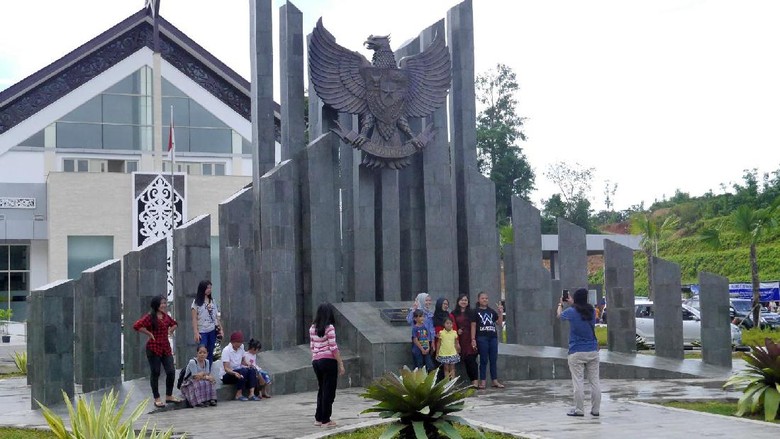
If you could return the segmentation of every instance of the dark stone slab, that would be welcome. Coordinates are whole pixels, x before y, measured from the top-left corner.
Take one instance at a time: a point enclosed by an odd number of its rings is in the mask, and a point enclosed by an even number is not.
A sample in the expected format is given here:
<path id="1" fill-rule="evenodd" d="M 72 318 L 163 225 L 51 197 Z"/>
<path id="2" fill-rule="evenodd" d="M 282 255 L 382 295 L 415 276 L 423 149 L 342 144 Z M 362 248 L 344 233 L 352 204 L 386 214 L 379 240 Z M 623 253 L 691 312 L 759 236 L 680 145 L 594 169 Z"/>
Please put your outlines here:
<path id="1" fill-rule="evenodd" d="M 559 277 L 562 289 L 568 289 L 571 295 L 577 288 L 587 288 L 587 263 L 586 230 L 562 218 L 558 218 L 558 252 L 560 264 L 560 270 Z M 568 347 L 569 323 L 558 319 L 557 323 L 560 327 L 560 337 L 556 339 L 558 347 Z"/>
<path id="2" fill-rule="evenodd" d="M 732 355 L 729 303 L 729 282 L 727 278 L 702 271 L 699 275 L 700 292 L 699 296 L 700 300 L 701 322 L 702 361 L 709 364 L 730 368 L 732 367 Z"/>
<path id="3" fill-rule="evenodd" d="M 304 118 L 304 84 L 303 35 L 302 12 L 289 2 L 281 6 L 279 11 L 280 43 L 280 88 L 281 100 L 280 104 L 281 118 L 281 161 L 293 158 L 305 147 L 304 135 L 306 128 Z"/>
<path id="4" fill-rule="evenodd" d="M 654 304 L 654 331 L 656 356 L 681 360 L 684 356 L 683 333 L 680 269 L 677 264 L 653 256 L 652 261 L 653 266 Z"/>
<path id="5" fill-rule="evenodd" d="M 174 339 L 174 356 L 177 365 L 181 366 L 186 364 L 196 351 L 197 346 L 192 336 L 192 321 L 191 306 L 197 293 L 197 288 L 200 281 L 211 279 L 211 223 L 209 215 L 201 215 L 191 220 L 174 230 L 174 252 L 173 256 L 174 278 L 174 292 L 173 315 L 179 324 Z"/>
<path id="6" fill-rule="evenodd" d="M 133 330 L 132 326 L 135 321 L 150 310 L 151 299 L 156 296 L 165 295 L 167 290 L 167 241 L 163 238 L 158 240 L 148 241 L 136 250 L 130 252 L 123 256 L 123 313 L 124 317 L 123 332 L 124 355 L 123 370 L 123 379 L 127 381 L 148 376 L 148 363 L 145 353 L 146 338 Z"/>
<path id="7" fill-rule="evenodd" d="M 629 248 L 610 240 L 604 240 L 604 271 L 606 299 L 608 311 L 608 348 L 610 352 L 632 353 L 636 352 L 636 327 L 634 303 L 634 276 L 633 251 Z"/>
<path id="8" fill-rule="evenodd" d="M 72 280 L 64 280 L 48 284 L 30 292 L 31 300 L 27 326 L 34 329 L 28 332 L 28 369 L 31 373 L 30 381 L 31 391 L 31 409 L 35 410 L 39 408 L 35 401 L 47 406 L 62 402 L 63 392 L 72 399 L 75 390 L 74 379 L 74 286 Z"/>

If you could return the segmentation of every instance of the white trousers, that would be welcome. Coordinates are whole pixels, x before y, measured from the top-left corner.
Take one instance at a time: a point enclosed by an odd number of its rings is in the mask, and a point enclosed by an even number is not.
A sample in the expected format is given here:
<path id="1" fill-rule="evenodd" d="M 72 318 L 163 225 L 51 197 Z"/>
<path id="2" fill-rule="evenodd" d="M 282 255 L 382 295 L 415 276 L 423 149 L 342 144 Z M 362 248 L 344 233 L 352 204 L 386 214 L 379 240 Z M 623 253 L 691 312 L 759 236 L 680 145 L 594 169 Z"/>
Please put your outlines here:
<path id="1" fill-rule="evenodd" d="M 599 351 L 593 351 L 591 352 L 579 352 L 568 355 L 568 363 L 572 379 L 574 396 L 575 408 L 577 413 L 584 413 L 584 380 L 586 377 L 590 384 L 591 398 L 591 413 L 599 414 L 600 410 L 601 394 L 599 378 Z"/>

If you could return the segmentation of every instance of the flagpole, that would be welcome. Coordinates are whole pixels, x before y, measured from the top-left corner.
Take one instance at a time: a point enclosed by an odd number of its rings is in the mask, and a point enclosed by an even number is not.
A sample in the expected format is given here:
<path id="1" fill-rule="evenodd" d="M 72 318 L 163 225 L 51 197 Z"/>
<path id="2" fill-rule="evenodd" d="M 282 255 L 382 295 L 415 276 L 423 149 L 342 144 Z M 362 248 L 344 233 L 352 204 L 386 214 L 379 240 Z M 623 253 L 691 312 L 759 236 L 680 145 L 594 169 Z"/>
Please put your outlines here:
<path id="1" fill-rule="evenodd" d="M 170 177 L 170 184 L 171 188 L 170 193 L 170 234 L 171 256 L 171 269 L 170 274 L 172 285 L 172 292 L 175 287 L 174 284 L 175 283 L 174 274 L 175 270 L 174 265 L 174 253 L 175 249 L 174 242 L 174 233 L 176 217 L 175 212 L 175 200 L 174 196 L 175 192 L 174 183 L 175 157 L 174 115 L 173 105 L 170 106 L 170 130 L 168 150 L 171 164 Z"/>

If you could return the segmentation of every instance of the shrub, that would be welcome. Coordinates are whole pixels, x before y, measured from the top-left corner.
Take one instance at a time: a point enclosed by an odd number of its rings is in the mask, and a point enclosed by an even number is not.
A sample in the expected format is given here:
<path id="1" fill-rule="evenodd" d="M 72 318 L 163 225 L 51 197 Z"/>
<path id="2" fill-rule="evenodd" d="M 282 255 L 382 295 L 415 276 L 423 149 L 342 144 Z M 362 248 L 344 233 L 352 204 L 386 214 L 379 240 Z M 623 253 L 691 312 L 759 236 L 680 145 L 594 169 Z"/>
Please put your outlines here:
<path id="1" fill-rule="evenodd" d="M 741 416 L 758 412 L 763 407 L 765 420 L 770 421 L 776 418 L 780 401 L 780 364 L 780 346 L 767 337 L 762 345 L 751 346 L 751 352 L 743 357 L 748 364 L 747 369 L 738 372 L 730 377 L 723 387 L 732 387 L 738 389 L 743 389 L 743 393 L 738 402 L 736 416 Z"/>
<path id="2" fill-rule="evenodd" d="M 26 351 L 22 352 L 13 352 L 13 359 L 16 366 L 20 373 L 27 375 L 27 352 Z"/>
<path id="3" fill-rule="evenodd" d="M 454 428 L 453 423 L 469 425 L 467 421 L 452 414 L 463 409 L 465 399 L 474 393 L 474 388 L 455 388 L 459 378 L 436 381 L 437 369 L 428 373 L 422 368 L 411 371 L 405 365 L 400 375 L 389 373 L 371 383 L 362 397 L 379 401 L 376 405 L 361 413 L 377 412 L 381 418 L 398 418 L 398 422 L 390 424 L 380 438 L 389 439 L 397 434 L 400 439 L 418 438 L 417 439 L 446 437 L 460 439 L 462 435 Z M 438 431 L 444 432 L 443 437 Z"/>
<path id="4" fill-rule="evenodd" d="M 760 329 L 756 328 L 746 329 L 742 328 L 742 344 L 748 346 L 759 346 L 763 345 L 766 338 L 770 339 L 776 343 L 780 343 L 780 331 L 768 329 Z"/>
<path id="5" fill-rule="evenodd" d="M 78 398 L 75 410 L 68 397 L 63 391 L 63 398 L 67 406 L 70 418 L 71 431 L 67 430 L 61 417 L 57 415 L 50 409 L 37 401 L 50 428 L 57 438 L 62 439 L 163 439 L 168 439 L 173 435 L 172 428 L 165 431 L 159 431 L 154 427 L 148 432 L 148 422 L 137 432 L 133 429 L 133 425 L 143 412 L 148 404 L 149 400 L 145 400 L 132 410 L 129 416 L 122 420 L 130 395 L 127 396 L 121 406 L 117 410 L 118 394 L 112 390 L 104 396 L 99 408 L 95 408 L 93 399 Z"/>

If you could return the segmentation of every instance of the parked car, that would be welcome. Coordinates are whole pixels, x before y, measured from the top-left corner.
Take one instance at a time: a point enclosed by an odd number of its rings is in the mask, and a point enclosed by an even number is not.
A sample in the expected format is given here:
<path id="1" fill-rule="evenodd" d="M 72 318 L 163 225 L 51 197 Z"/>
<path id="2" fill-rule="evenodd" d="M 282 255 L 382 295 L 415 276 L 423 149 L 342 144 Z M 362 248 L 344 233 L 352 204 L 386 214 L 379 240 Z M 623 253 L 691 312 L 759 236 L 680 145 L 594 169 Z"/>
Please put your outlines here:
<path id="1" fill-rule="evenodd" d="M 652 302 L 644 302 L 635 304 L 635 316 L 637 336 L 637 341 L 650 345 L 655 345 L 654 328 L 654 310 Z M 682 309 L 683 331 L 683 342 L 685 346 L 693 346 L 699 344 L 701 340 L 701 318 L 698 310 L 688 305 L 683 304 Z M 735 325 L 731 323 L 731 339 L 732 345 L 737 346 L 741 345 L 741 330 Z"/>
<path id="2" fill-rule="evenodd" d="M 730 301 L 730 317 L 739 321 L 739 325 L 748 328 L 748 329 L 753 327 L 752 316 L 752 299 L 746 299 L 732 298 Z M 762 306 L 760 312 L 760 324 L 761 328 L 767 327 L 773 329 L 780 327 L 780 314 L 768 312 L 768 309 Z"/>

